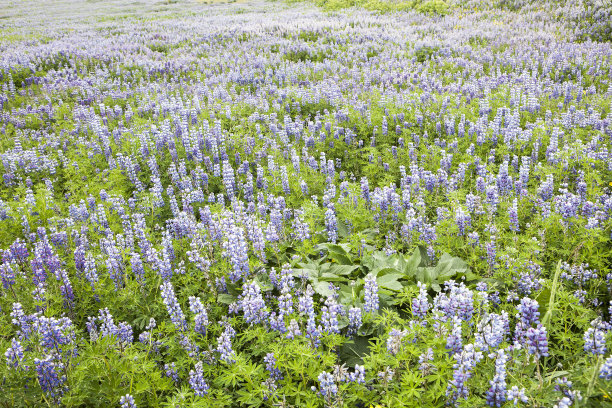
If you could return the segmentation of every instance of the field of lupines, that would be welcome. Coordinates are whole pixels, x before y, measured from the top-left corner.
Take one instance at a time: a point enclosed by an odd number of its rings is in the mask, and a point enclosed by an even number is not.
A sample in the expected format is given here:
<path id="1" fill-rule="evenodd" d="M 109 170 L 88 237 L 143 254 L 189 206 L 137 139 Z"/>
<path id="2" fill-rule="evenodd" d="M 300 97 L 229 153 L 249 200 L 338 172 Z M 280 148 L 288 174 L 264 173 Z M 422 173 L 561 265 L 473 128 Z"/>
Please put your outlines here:
<path id="1" fill-rule="evenodd" d="M 445 3 L 440 15 L 418 1 L 405 3 L 404 11 L 379 14 L 374 6 L 330 12 L 310 4 L 166 2 L 79 1 L 27 1 L 0 5 L 0 295 L 0 406 L 135 407 L 446 407 L 612 407 L 612 50 L 609 9 L 604 3 L 568 4 L 519 1 Z"/>

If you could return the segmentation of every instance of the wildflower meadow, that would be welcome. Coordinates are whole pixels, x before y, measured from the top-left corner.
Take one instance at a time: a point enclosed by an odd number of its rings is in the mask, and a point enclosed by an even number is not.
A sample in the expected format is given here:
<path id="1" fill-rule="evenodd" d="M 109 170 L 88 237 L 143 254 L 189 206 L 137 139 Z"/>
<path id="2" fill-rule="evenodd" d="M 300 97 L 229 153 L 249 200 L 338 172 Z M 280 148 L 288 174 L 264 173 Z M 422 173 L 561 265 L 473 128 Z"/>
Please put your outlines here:
<path id="1" fill-rule="evenodd" d="M 604 0 L 229 0 L 5 0 L 0 9 L 0 407 L 276 407 L 367 408 L 420 407 L 612 407 L 612 3 Z"/>

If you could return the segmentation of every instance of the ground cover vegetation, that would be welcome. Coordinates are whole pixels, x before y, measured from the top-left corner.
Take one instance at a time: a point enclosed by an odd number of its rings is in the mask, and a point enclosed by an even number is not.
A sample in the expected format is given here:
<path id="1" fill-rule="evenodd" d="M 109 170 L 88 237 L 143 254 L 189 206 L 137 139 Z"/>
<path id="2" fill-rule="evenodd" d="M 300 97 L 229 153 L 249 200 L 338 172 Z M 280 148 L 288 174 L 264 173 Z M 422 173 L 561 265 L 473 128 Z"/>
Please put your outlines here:
<path id="1" fill-rule="evenodd" d="M 137 407 L 483 407 L 612 407 L 612 81 L 611 8 L 604 2 L 440 1 L 375 4 L 317 2 L 101 2 L 28 2 L 0 7 L 0 292 L 0 406 Z"/>

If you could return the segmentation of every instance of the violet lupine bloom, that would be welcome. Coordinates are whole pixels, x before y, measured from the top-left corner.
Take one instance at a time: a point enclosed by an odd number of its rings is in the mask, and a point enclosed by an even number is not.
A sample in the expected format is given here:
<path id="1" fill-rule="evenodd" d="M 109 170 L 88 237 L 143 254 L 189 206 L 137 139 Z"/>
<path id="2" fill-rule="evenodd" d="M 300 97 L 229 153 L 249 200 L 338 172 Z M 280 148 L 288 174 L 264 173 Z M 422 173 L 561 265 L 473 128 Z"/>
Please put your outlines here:
<path id="1" fill-rule="evenodd" d="M 475 247 L 479 245 L 480 241 L 480 237 L 478 233 L 479 232 L 473 231 L 475 232 L 468 233 L 467 237 L 468 239 L 468 243 L 473 247 Z"/>
<path id="2" fill-rule="evenodd" d="M 596 279 L 599 277 L 596 269 L 590 269 L 588 264 L 584 264 L 571 265 L 565 262 L 562 262 L 561 267 L 563 271 L 560 276 L 563 279 L 570 281 L 578 286 L 582 286 L 587 284 L 591 280 Z"/>
<path id="3" fill-rule="evenodd" d="M 370 192 L 369 183 L 367 177 L 362 177 L 360 181 L 361 190 L 363 199 L 368 203 L 370 202 Z"/>
<path id="4" fill-rule="evenodd" d="M 270 313 L 268 319 L 270 326 L 271 329 L 279 332 L 283 335 L 287 330 L 285 323 L 285 321 L 284 316 L 275 312 L 271 312 L 273 313 Z"/>
<path id="5" fill-rule="evenodd" d="M 467 399 L 469 395 L 469 391 L 466 382 L 473 376 L 472 372 L 476 365 L 483 357 L 482 352 L 476 351 L 474 344 L 467 344 L 460 353 L 455 354 L 454 357 L 456 361 L 454 365 L 453 379 L 449 383 L 446 394 L 449 399 L 449 401 L 454 403 L 460 398 Z"/>
<path id="6" fill-rule="evenodd" d="M 287 167 L 285 166 L 281 166 L 280 171 L 282 188 L 284 193 L 287 195 L 290 195 L 291 191 L 289 183 L 289 178 L 287 172 Z"/>
<path id="7" fill-rule="evenodd" d="M 471 321 L 474 311 L 474 303 L 472 291 L 467 288 L 463 282 L 458 285 L 453 281 L 451 280 L 444 283 L 447 293 L 439 293 L 434 299 L 434 309 L 442 313 L 441 319 L 444 321 L 451 319 L 454 315 L 465 321 Z"/>
<path id="8" fill-rule="evenodd" d="M 305 222 L 302 218 L 302 214 L 296 214 L 293 220 L 293 232 L 296 239 L 303 242 L 311 237 L 309 224 Z"/>
<path id="9" fill-rule="evenodd" d="M 376 312 L 379 308 L 378 285 L 374 276 L 368 276 L 365 278 L 364 293 L 364 312 Z"/>
<path id="10" fill-rule="evenodd" d="M 600 369 L 599 373 L 599 377 L 604 379 L 605 380 L 612 380 L 612 355 L 605 360 Z"/>
<path id="11" fill-rule="evenodd" d="M 591 327 L 585 332 L 584 337 L 584 348 L 585 352 L 594 354 L 595 355 L 604 355 L 606 352 L 606 347 L 605 332 L 597 327 Z"/>
<path id="12" fill-rule="evenodd" d="M 142 285 L 145 283 L 145 273 L 141 255 L 135 252 L 132 252 L 130 260 L 131 269 L 138 283 Z"/>
<path id="13" fill-rule="evenodd" d="M 184 315 L 180 305 L 175 295 L 173 285 L 169 282 L 164 282 L 160 287 L 162 298 L 165 305 L 170 316 L 171 321 L 179 331 L 183 331 L 187 329 L 187 323 Z"/>
<path id="14" fill-rule="evenodd" d="M 250 237 L 253 247 L 253 248 L 257 255 L 260 260 L 265 263 L 267 258 L 265 252 L 266 244 L 266 240 L 263 231 L 259 225 L 255 225 L 253 228 L 251 237 Z"/>
<path id="15" fill-rule="evenodd" d="M 308 314 L 307 319 L 307 324 L 305 334 L 306 338 L 310 339 L 313 345 L 317 348 L 320 343 L 320 338 L 322 330 L 321 324 L 317 326 L 316 321 L 316 316 L 314 312 Z"/>
<path id="16" fill-rule="evenodd" d="M 325 225 L 329 242 L 336 243 L 338 237 L 337 222 L 336 215 L 334 210 L 331 206 L 326 209 L 325 215 Z"/>
<path id="17" fill-rule="evenodd" d="M 108 257 L 106 260 L 106 264 L 107 270 L 115 286 L 115 290 L 117 290 L 122 286 L 123 282 L 123 273 L 119 264 L 116 259 L 112 257 Z"/>
<path id="18" fill-rule="evenodd" d="M 301 180 L 300 183 L 300 188 L 302 192 L 303 196 L 307 196 L 309 191 L 307 183 L 303 180 Z"/>
<path id="19" fill-rule="evenodd" d="M 149 323 L 146 327 L 144 331 L 139 335 L 139 341 L 144 344 L 151 344 L 155 347 L 157 346 L 156 342 L 152 342 L 152 333 L 153 329 L 157 326 L 156 320 L 154 318 L 150 318 Z"/>
<path id="20" fill-rule="evenodd" d="M 314 314 L 314 303 L 313 296 L 315 292 L 310 284 L 309 284 L 303 292 L 298 301 L 298 312 L 304 315 Z"/>
<path id="21" fill-rule="evenodd" d="M 74 300 L 74 295 L 72 285 L 69 278 L 67 271 L 64 269 L 59 268 L 54 271 L 56 279 L 60 284 L 60 290 L 64 299 L 66 304 L 72 304 Z"/>
<path id="22" fill-rule="evenodd" d="M 321 309 L 322 313 L 321 320 L 323 332 L 332 334 L 333 333 L 340 333 L 339 327 L 338 316 L 342 308 L 336 301 L 334 295 L 331 295 L 326 298 L 325 305 Z"/>
<path id="23" fill-rule="evenodd" d="M 520 231 L 518 216 L 518 200 L 515 198 L 512 203 L 508 210 L 509 218 L 510 230 L 516 233 Z"/>
<path id="24" fill-rule="evenodd" d="M 490 185 L 486 187 L 486 192 L 487 204 L 489 205 L 489 209 L 492 214 L 495 214 L 497 211 L 497 204 L 498 206 L 500 200 L 499 198 L 499 194 L 497 186 L 491 185 Z"/>
<path id="25" fill-rule="evenodd" d="M 27 259 L 29 255 L 28 249 L 25 243 L 21 239 L 17 238 L 11 245 L 9 249 L 12 259 L 12 261 L 19 263 L 24 263 Z"/>
<path id="26" fill-rule="evenodd" d="M 532 262 L 530 262 L 525 265 L 527 272 L 522 272 L 516 281 L 516 285 L 519 293 L 523 295 L 529 295 L 540 290 L 543 284 L 543 280 L 540 279 L 542 268 L 538 265 Z"/>
<path id="27" fill-rule="evenodd" d="M 430 307 L 428 300 L 427 295 L 426 285 L 422 282 L 418 282 L 417 285 L 419 289 L 419 293 L 417 297 L 412 301 L 412 311 L 414 316 L 420 319 L 424 319 L 426 316 L 426 314 Z"/>
<path id="28" fill-rule="evenodd" d="M 7 366 L 13 369 L 20 367 L 22 361 L 24 357 L 24 350 L 22 345 L 17 339 L 13 338 L 11 341 L 11 345 L 8 348 L 5 353 L 6 362 Z"/>
<path id="29" fill-rule="evenodd" d="M 507 312 L 503 311 L 499 314 L 487 314 L 478 322 L 477 327 L 476 339 L 475 344 L 482 350 L 487 350 L 490 348 L 496 349 L 504 340 L 509 333 L 509 317 Z"/>
<path id="30" fill-rule="evenodd" d="M 465 235 L 466 230 L 471 224 L 471 216 L 469 213 L 462 211 L 464 210 L 460 207 L 459 206 L 456 210 L 455 221 L 459 229 L 459 235 L 461 236 Z"/>
<path id="31" fill-rule="evenodd" d="M 426 351 L 419 356 L 419 370 L 425 373 L 432 365 L 429 363 L 434 360 L 433 348 L 428 348 Z"/>
<path id="32" fill-rule="evenodd" d="M 235 335 L 235 330 L 228 324 L 227 324 L 223 333 L 217 339 L 218 346 L 217 351 L 220 355 L 220 360 L 225 362 L 229 364 L 235 362 L 235 352 L 232 348 L 231 340 Z"/>
<path id="33" fill-rule="evenodd" d="M 525 394 L 525 388 L 519 389 L 517 385 L 513 386 L 508 390 L 506 395 L 507 401 L 512 401 L 515 406 L 518 405 L 519 401 L 526 404 L 529 400 L 527 396 Z"/>
<path id="34" fill-rule="evenodd" d="M 195 315 L 195 325 L 194 330 L 204 336 L 206 335 L 207 327 L 209 323 L 206 309 L 202 303 L 199 297 L 191 296 L 189 298 L 190 307 L 190 311 Z"/>
<path id="35" fill-rule="evenodd" d="M 350 382 L 354 382 L 360 384 L 365 384 L 366 380 L 365 379 L 365 367 L 358 364 L 357 365 L 356 363 L 355 368 L 353 373 L 349 373 L 348 380 Z"/>
<path id="36" fill-rule="evenodd" d="M 565 219 L 573 218 L 578 214 L 581 203 L 581 199 L 580 196 L 574 194 L 566 191 L 565 193 L 555 196 L 555 204 L 557 212 Z"/>
<path id="37" fill-rule="evenodd" d="M 288 339 L 293 339 L 297 337 L 302 335 L 302 333 L 299 325 L 295 319 L 292 319 L 289 324 L 287 328 L 287 333 L 285 337 Z"/>
<path id="38" fill-rule="evenodd" d="M 175 384 L 181 381 L 176 368 L 176 364 L 174 362 L 170 364 L 166 363 L 164 366 L 165 373 L 164 371 L 165 376 L 173 380 Z"/>
<path id="39" fill-rule="evenodd" d="M 293 270 L 290 265 L 286 263 L 282 267 L 280 273 L 281 278 L 279 283 L 280 287 L 279 287 L 282 291 L 286 285 L 289 289 L 293 289 L 295 286 L 295 284 L 293 276 Z"/>
<path id="40" fill-rule="evenodd" d="M 61 352 L 66 351 L 63 347 L 73 343 L 76 337 L 74 331 L 71 320 L 68 318 L 48 318 L 44 316 L 40 316 L 35 319 L 34 325 L 35 329 L 39 336 L 40 345 L 48 352 Z"/>
<path id="41" fill-rule="evenodd" d="M 545 327 L 539 324 L 537 327 L 531 327 L 526 331 L 525 335 L 525 339 L 528 353 L 534 355 L 538 358 L 542 356 L 548 356 L 548 346 L 547 331 Z"/>
<path id="42" fill-rule="evenodd" d="M 119 401 L 121 408 L 137 408 L 137 406 L 134 399 L 132 395 L 128 394 L 127 394 L 123 396 L 122 396 Z"/>
<path id="43" fill-rule="evenodd" d="M 292 297 L 290 289 L 288 285 L 284 284 L 281 290 L 281 294 L 278 299 L 279 307 L 279 314 L 283 316 L 290 316 L 293 312 L 293 306 L 294 306 Z"/>
<path id="44" fill-rule="evenodd" d="M 486 394 L 487 400 L 487 405 L 495 407 L 501 407 L 506 400 L 506 365 L 508 358 L 504 352 L 504 350 L 498 350 L 495 364 L 496 370 L 494 378 L 490 382 L 490 387 Z"/>
<path id="45" fill-rule="evenodd" d="M 34 363 L 38 381 L 41 387 L 42 391 L 55 401 L 58 401 L 65 392 L 65 385 L 66 379 L 62 372 L 63 367 L 61 362 L 57 360 L 51 355 L 47 355 L 41 359 L 35 358 Z"/>
<path id="46" fill-rule="evenodd" d="M 583 400 L 580 391 L 573 389 L 573 382 L 569 381 L 567 377 L 563 377 L 555 379 L 555 390 L 563 394 L 565 396 L 559 401 L 560 407 L 562 403 L 569 407 L 569 406 L 573 405 L 574 402 Z"/>
<path id="47" fill-rule="evenodd" d="M 235 191 L 235 181 L 234 170 L 228 160 L 223 162 L 223 183 L 225 187 L 228 196 L 230 200 L 234 197 Z"/>
<path id="48" fill-rule="evenodd" d="M 348 312 L 348 321 L 349 319 L 348 334 L 353 335 L 357 333 L 362 324 L 362 312 L 361 308 L 355 307 L 351 307 Z"/>
<path id="49" fill-rule="evenodd" d="M 567 397 L 563 397 L 558 403 L 553 406 L 553 408 L 568 408 L 572 406 L 573 405 L 573 401 L 569 398 Z"/>
<path id="50" fill-rule="evenodd" d="M 235 226 L 231 226 L 229 232 L 227 242 L 227 249 L 229 258 L 233 269 L 229 272 L 229 277 L 232 282 L 236 282 L 249 275 L 250 270 L 249 265 L 247 244 L 244 235 L 244 231 L 242 228 Z"/>
<path id="51" fill-rule="evenodd" d="M 538 308 L 539 310 L 539 305 L 536 300 L 525 297 L 526 298 L 521 299 L 521 303 L 517 307 L 519 314 L 520 321 L 526 326 L 530 326 L 534 324 L 538 324 L 540 322 L 539 319 L 540 314 Z"/>
<path id="52" fill-rule="evenodd" d="M 338 391 L 338 388 L 334 381 L 333 375 L 324 371 L 319 374 L 318 379 L 320 384 L 319 389 L 319 393 L 324 397 L 327 402 L 330 402 L 332 397 L 336 395 Z M 317 391 L 315 387 L 312 387 L 313 391 Z"/>
<path id="53" fill-rule="evenodd" d="M 276 380 L 282 380 L 283 376 L 281 372 L 278 368 L 276 364 L 276 360 L 274 356 L 274 353 L 269 353 L 264 357 L 264 361 L 266 365 L 266 369 L 269 373 L 272 378 Z"/>
<path id="54" fill-rule="evenodd" d="M 317 326 L 316 321 L 316 314 L 314 308 L 314 303 L 313 299 L 314 291 L 309 284 L 306 289 L 299 298 L 298 305 L 298 310 L 300 314 L 307 316 L 307 324 L 305 334 L 306 338 L 310 339 L 316 347 L 319 343 L 319 338 L 321 331 L 320 326 Z"/>
<path id="55" fill-rule="evenodd" d="M 469 193 L 466 196 L 466 206 L 469 213 L 476 213 L 481 206 L 481 198 L 480 196 Z"/>
<path id="56" fill-rule="evenodd" d="M 521 299 L 521 303 L 517 307 L 518 312 L 517 316 L 519 320 L 516 325 L 514 339 L 519 342 L 524 342 L 526 331 L 531 327 L 540 323 L 539 316 L 540 318 L 539 306 L 536 300 L 525 297 L 526 298 Z"/>
<path id="57" fill-rule="evenodd" d="M 267 318 L 269 314 L 264 300 L 262 296 L 260 286 L 254 282 L 244 286 L 239 304 L 244 314 L 244 318 L 247 323 L 256 324 L 264 322 Z"/>
<path id="58" fill-rule="evenodd" d="M 462 334 L 462 322 L 460 318 L 456 316 L 453 316 L 453 323 L 451 331 L 448 335 L 446 345 L 446 349 L 450 350 L 450 353 L 454 354 L 459 353 L 462 349 L 463 345 Z"/>
<path id="59" fill-rule="evenodd" d="M 0 278 L 2 282 L 4 289 L 9 290 L 15 283 L 15 271 L 14 266 L 10 263 L 2 263 L 0 266 Z"/>
<path id="60" fill-rule="evenodd" d="M 87 254 L 84 261 L 84 273 L 85 277 L 88 281 L 93 291 L 95 291 L 95 286 L 99 279 L 97 271 L 97 267 L 95 259 L 92 254 Z"/>
<path id="61" fill-rule="evenodd" d="M 191 388 L 196 396 L 202 397 L 208 394 L 209 386 L 206 382 L 204 378 L 203 365 L 202 361 L 198 361 L 195 366 L 194 370 L 191 370 L 189 374 L 189 383 Z"/>
<path id="62" fill-rule="evenodd" d="M 404 337 L 406 336 L 407 332 L 406 330 L 399 330 L 394 328 L 389 332 L 389 336 L 387 340 L 387 350 L 390 354 L 395 355 L 401 350 L 402 342 Z"/>
<path id="63" fill-rule="evenodd" d="M 95 320 L 100 321 L 100 333 L 102 337 L 106 337 L 115 336 L 122 344 L 130 344 L 133 340 L 133 331 L 130 325 L 126 322 L 120 322 L 118 326 L 114 322 L 113 316 L 109 312 L 108 308 L 100 309 L 98 318 L 92 318 L 88 324 L 88 329 L 93 342 L 97 337 L 97 330 L 95 324 Z"/>

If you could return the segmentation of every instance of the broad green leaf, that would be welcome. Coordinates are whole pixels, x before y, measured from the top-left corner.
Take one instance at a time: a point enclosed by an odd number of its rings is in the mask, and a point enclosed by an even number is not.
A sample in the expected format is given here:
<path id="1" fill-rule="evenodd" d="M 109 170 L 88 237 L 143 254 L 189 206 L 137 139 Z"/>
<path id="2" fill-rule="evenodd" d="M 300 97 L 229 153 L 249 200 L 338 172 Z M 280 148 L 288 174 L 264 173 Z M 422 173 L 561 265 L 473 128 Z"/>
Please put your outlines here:
<path id="1" fill-rule="evenodd" d="M 330 252 L 329 255 L 330 258 L 337 263 L 343 265 L 352 265 L 353 261 L 347 256 L 342 254 L 339 254 L 334 252 Z"/>
<path id="2" fill-rule="evenodd" d="M 329 282 L 321 281 L 315 281 L 317 282 L 313 282 L 313 288 L 315 292 L 324 297 L 332 296 L 333 292 L 329 287 Z"/>
<path id="3" fill-rule="evenodd" d="M 331 264 L 329 268 L 329 272 L 338 275 L 349 275 L 354 271 L 358 269 L 360 267 L 357 265 L 337 265 Z"/>
<path id="4" fill-rule="evenodd" d="M 395 291 L 400 291 L 403 289 L 403 285 L 397 280 L 404 276 L 401 274 L 388 274 L 382 276 L 377 279 L 377 282 L 380 287 Z"/>
<path id="5" fill-rule="evenodd" d="M 434 281 L 436 276 L 435 267 L 421 267 L 417 268 L 415 276 L 418 281 L 421 282 L 425 283 L 430 284 Z"/>
<path id="6" fill-rule="evenodd" d="M 328 272 L 323 272 L 318 278 L 318 280 L 322 281 L 333 282 L 342 282 L 347 281 L 347 278 Z"/>
<path id="7" fill-rule="evenodd" d="M 420 246 L 416 249 L 419 251 L 421 260 L 420 266 L 430 266 L 432 263 L 432 261 L 429 255 L 428 255 L 426 247 L 422 246 Z"/>
<path id="8" fill-rule="evenodd" d="M 313 261 L 306 263 L 298 263 L 295 265 L 302 269 L 319 269 L 322 262 L 318 260 L 314 261 Z"/>
<path id="9" fill-rule="evenodd" d="M 320 269 L 321 273 L 327 272 L 332 273 L 336 275 L 350 275 L 354 270 L 359 269 L 359 265 L 337 265 L 329 262 L 322 264 Z"/>
<path id="10" fill-rule="evenodd" d="M 391 267 L 381 267 L 383 268 L 378 268 L 369 273 L 368 275 L 378 277 L 390 274 L 400 274 L 403 278 L 404 276 L 398 269 Z"/>
<path id="11" fill-rule="evenodd" d="M 422 260 L 421 256 L 421 252 L 417 249 L 413 253 L 406 261 L 406 262 L 405 266 L 403 270 L 404 274 L 411 276 L 415 276 L 416 270 L 421 264 Z"/>
<path id="12" fill-rule="evenodd" d="M 457 257 L 453 257 L 447 253 L 443 253 L 435 269 L 435 278 L 442 280 L 447 279 L 457 274 L 467 271 L 468 267 L 466 263 L 461 259 Z"/>
<path id="13" fill-rule="evenodd" d="M 469 282 L 477 280 L 481 279 L 480 278 L 480 276 L 474 273 L 468 268 L 467 272 L 466 272 L 462 274 L 465 278 L 466 281 Z"/>
<path id="14" fill-rule="evenodd" d="M 340 361 L 350 367 L 354 367 L 356 363 L 357 364 L 363 364 L 363 357 L 369 353 L 370 346 L 369 345 L 369 337 L 361 336 L 355 336 L 354 339 L 348 341 L 343 344 L 339 351 L 339 355 Z"/>

